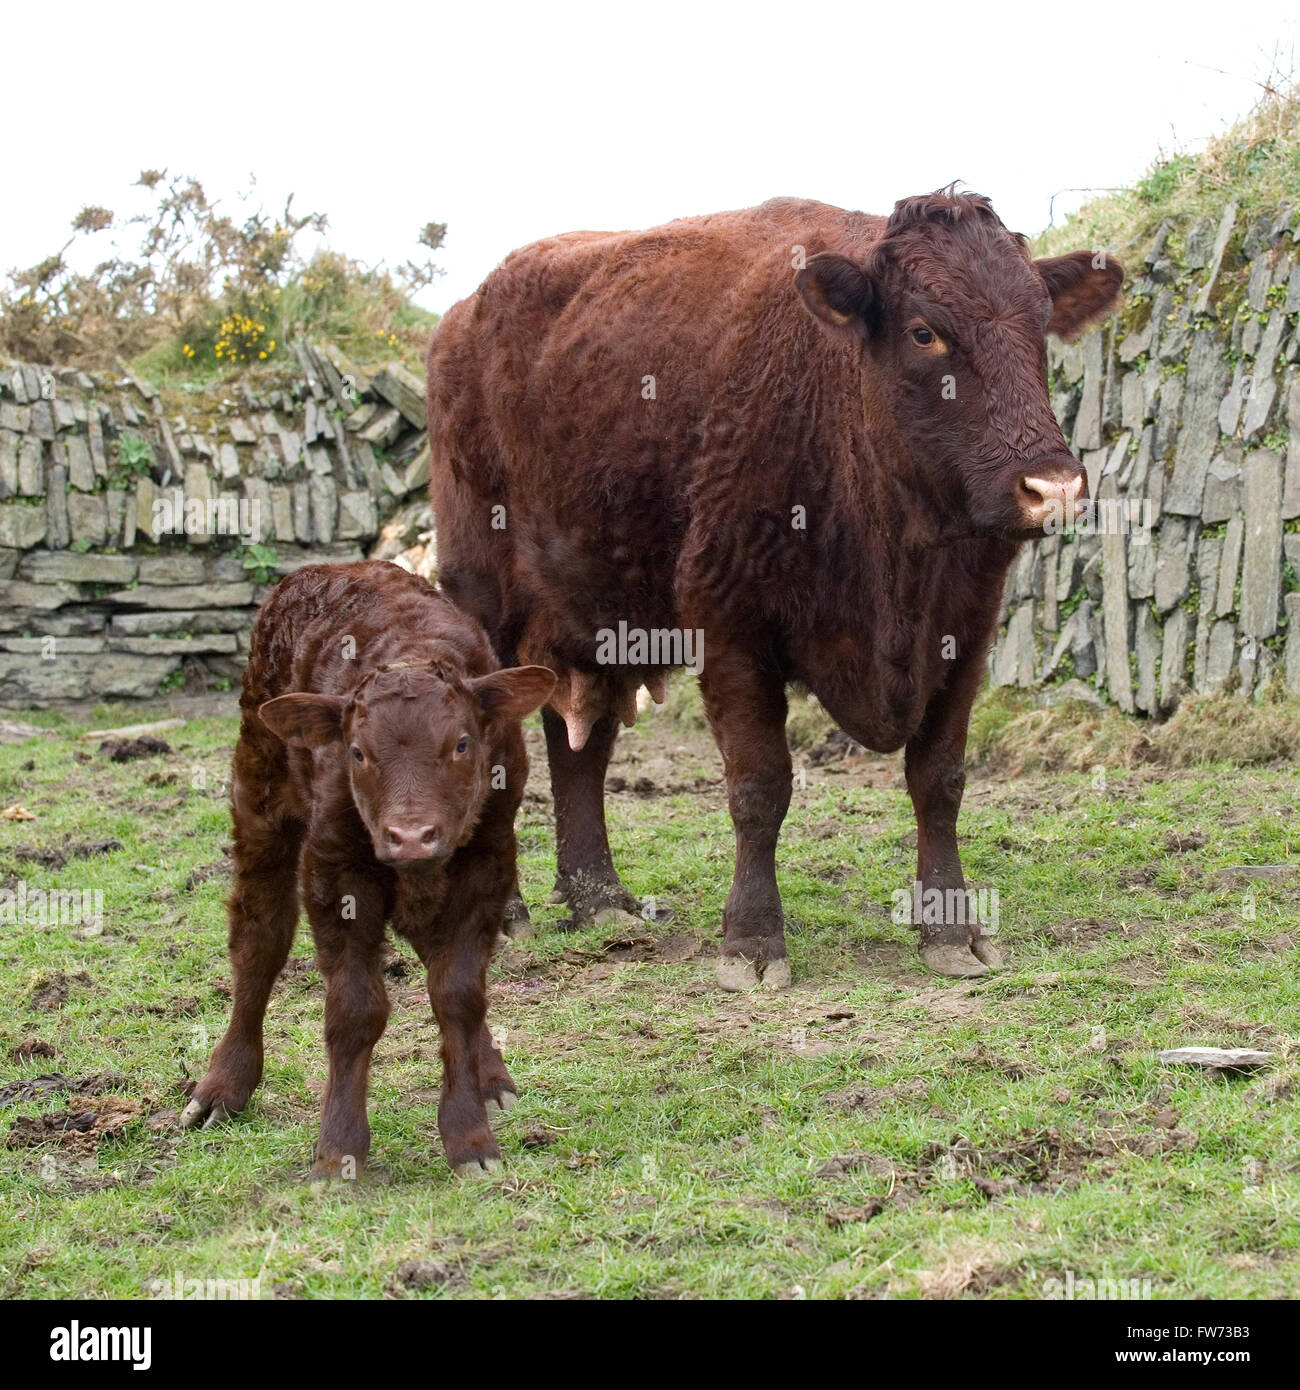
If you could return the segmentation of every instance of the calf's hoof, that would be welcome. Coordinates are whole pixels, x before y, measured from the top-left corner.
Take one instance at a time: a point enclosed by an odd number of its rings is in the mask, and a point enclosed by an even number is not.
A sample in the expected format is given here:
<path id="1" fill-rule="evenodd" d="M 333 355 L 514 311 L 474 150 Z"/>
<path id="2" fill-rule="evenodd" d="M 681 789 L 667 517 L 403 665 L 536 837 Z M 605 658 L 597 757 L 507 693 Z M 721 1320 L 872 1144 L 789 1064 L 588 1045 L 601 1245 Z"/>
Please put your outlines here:
<path id="1" fill-rule="evenodd" d="M 532 922 L 530 912 L 522 897 L 516 893 L 507 905 L 502 924 L 502 935 L 508 939 L 519 940 L 532 936 Z"/>
<path id="2" fill-rule="evenodd" d="M 718 986 L 724 991 L 741 992 L 761 988 L 775 991 L 789 988 L 792 979 L 789 959 L 785 957 L 763 961 L 752 960 L 740 955 L 724 955 L 719 957 L 716 969 Z"/>
<path id="3" fill-rule="evenodd" d="M 316 1159 L 308 1175 L 308 1182 L 312 1184 L 320 1184 L 358 1180 L 363 1170 L 363 1165 L 357 1164 L 346 1172 L 341 1159 L 333 1159 Z"/>
<path id="4" fill-rule="evenodd" d="M 187 1129 L 199 1127 L 205 1129 L 214 1127 L 229 1118 L 230 1113 L 222 1102 L 211 1103 L 200 1099 L 191 1099 L 180 1115 L 181 1126 Z"/>
<path id="5" fill-rule="evenodd" d="M 498 1157 L 487 1157 L 480 1159 L 473 1159 L 454 1165 L 453 1172 L 457 1177 L 466 1178 L 474 1178 L 488 1176 L 502 1171 L 504 1167 L 503 1161 Z"/>
<path id="6" fill-rule="evenodd" d="M 502 1090 L 499 1094 L 485 1097 L 484 1104 L 489 1114 L 510 1111 L 518 1101 L 518 1095 L 512 1090 Z"/>

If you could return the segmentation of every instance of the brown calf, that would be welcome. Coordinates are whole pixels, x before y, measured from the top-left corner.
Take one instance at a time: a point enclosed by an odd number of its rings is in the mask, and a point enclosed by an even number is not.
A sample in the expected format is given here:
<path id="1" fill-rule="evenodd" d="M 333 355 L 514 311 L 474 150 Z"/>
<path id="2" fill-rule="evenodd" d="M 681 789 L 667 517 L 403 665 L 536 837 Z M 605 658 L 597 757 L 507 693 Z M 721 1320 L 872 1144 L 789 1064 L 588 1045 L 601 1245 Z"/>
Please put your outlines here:
<path id="1" fill-rule="evenodd" d="M 428 992 L 440 1029 L 444 1073 L 437 1121 L 448 1161 L 457 1171 L 494 1167 L 500 1160 L 487 1109 L 510 1108 L 517 1091 L 486 1026 L 485 973 L 515 879 L 516 845 L 513 826 L 528 769 L 519 720 L 550 696 L 555 676 L 541 667 L 500 670 L 481 628 L 424 581 L 387 562 L 301 568 L 272 591 L 256 621 L 241 700 L 242 724 L 233 763 L 234 885 L 228 904 L 234 1000 L 231 1022 L 181 1118 L 185 1126 L 210 1125 L 241 1109 L 263 1074 L 263 1019 L 272 986 L 287 958 L 297 922 L 299 880 L 326 985 L 325 1028 L 329 1073 L 313 1177 L 350 1176 L 363 1166 L 370 1147 L 366 1094 L 370 1056 L 389 1014 L 381 964 L 386 921 L 412 943 L 428 971 Z"/>
<path id="2" fill-rule="evenodd" d="M 1086 252 L 1035 260 L 982 197 L 945 191 L 902 200 L 887 218 L 789 198 L 640 232 L 574 232 L 517 251 L 441 321 L 428 358 L 433 500 L 442 586 L 484 625 L 504 659 L 541 663 L 559 674 L 545 722 L 556 808 L 559 890 L 580 917 L 635 907 L 614 871 L 605 830 L 602 784 L 619 722 L 633 721 L 639 684 L 661 699 L 665 668 L 693 657 L 725 769 L 736 840 L 735 878 L 724 911 L 719 983 L 733 989 L 790 982 L 774 851 L 792 790 L 785 725 L 787 685 L 809 687 L 848 734 L 877 751 L 906 750 L 906 778 L 918 821 L 918 884 L 943 900 L 964 888 L 956 835 L 968 717 L 983 671 L 1005 576 L 1021 541 L 1070 524 L 1087 484 L 1054 419 L 1047 392 L 1045 335 L 1073 336 L 1114 304 L 1124 272 L 1113 260 Z M 935 971 L 976 975 L 997 961 L 997 950 L 976 921 L 919 922 L 921 955 Z"/>

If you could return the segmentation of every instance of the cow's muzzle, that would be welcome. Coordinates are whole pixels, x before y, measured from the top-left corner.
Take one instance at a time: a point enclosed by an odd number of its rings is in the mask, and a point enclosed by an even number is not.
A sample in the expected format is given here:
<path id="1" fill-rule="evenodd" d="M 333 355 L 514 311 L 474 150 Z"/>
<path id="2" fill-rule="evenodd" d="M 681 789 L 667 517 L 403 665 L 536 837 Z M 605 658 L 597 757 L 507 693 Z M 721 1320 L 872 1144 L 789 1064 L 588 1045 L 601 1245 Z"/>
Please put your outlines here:
<path id="1" fill-rule="evenodd" d="M 1017 506 L 1020 522 L 1027 532 L 1057 534 L 1074 526 L 1087 495 L 1086 476 L 1072 460 L 1073 467 L 1056 466 L 1033 469 L 1020 479 L 1017 490 Z"/>

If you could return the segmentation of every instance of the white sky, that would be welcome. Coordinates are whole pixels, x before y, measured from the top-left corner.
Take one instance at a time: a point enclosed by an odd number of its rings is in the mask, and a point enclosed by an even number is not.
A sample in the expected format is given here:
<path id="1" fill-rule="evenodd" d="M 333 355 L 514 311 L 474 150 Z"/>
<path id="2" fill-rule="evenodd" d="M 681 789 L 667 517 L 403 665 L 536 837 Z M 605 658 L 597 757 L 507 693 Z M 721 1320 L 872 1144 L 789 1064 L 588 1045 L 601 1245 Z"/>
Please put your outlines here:
<path id="1" fill-rule="evenodd" d="M 438 311 L 470 292 L 510 249 L 555 231 L 649 226 L 676 216 L 749 205 L 781 193 L 886 213 L 897 198 L 959 179 L 989 196 L 1010 227 L 1033 234 L 1044 226 L 1057 190 L 1132 183 L 1159 150 L 1200 144 L 1250 107 L 1276 53 L 1288 70 L 1297 36 L 1293 2 L 1118 4 L 1103 0 L 1028 6 L 932 3 L 644 3 L 375 3 L 66 4 L 57 8 L 5 0 L 0 39 L 4 67 L 6 184 L 0 224 L 0 270 L 31 263 L 63 243 L 69 221 L 86 202 L 128 213 L 142 204 L 131 184 L 144 166 L 196 174 L 212 194 L 232 199 L 256 173 L 259 198 L 273 211 L 294 190 L 297 208 L 330 215 L 329 244 L 362 260 L 399 263 L 417 252 L 415 234 L 429 219 L 449 223 L 441 280 L 422 298 Z M 1081 197 L 1057 197 L 1056 220 Z"/>

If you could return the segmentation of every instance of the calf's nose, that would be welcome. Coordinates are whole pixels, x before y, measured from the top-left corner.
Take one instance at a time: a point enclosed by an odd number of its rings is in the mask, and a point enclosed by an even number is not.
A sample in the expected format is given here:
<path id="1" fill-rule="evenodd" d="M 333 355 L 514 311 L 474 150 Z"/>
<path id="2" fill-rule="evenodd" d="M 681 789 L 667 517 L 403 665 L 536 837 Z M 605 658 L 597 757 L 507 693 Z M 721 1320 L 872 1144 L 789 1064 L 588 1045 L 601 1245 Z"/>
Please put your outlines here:
<path id="1" fill-rule="evenodd" d="M 1020 481 L 1019 498 L 1021 516 L 1026 527 L 1061 528 L 1071 525 L 1075 521 L 1084 492 L 1084 477 L 1080 472 L 1047 477 L 1025 476 Z"/>
<path id="2" fill-rule="evenodd" d="M 383 830 L 387 857 L 394 860 L 411 860 L 426 859 L 438 853 L 441 847 L 441 831 L 434 824 L 415 827 L 388 825 Z"/>

